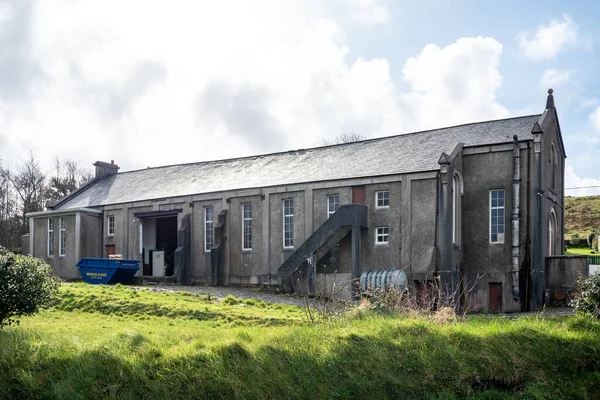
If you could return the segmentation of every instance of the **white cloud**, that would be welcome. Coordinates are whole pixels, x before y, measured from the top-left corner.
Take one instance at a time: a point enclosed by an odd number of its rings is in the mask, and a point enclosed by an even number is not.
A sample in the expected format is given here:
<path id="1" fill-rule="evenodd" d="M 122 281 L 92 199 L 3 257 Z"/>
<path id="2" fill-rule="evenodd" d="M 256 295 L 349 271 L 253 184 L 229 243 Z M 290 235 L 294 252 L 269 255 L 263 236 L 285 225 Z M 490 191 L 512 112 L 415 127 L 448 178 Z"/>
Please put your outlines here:
<path id="1" fill-rule="evenodd" d="M 498 69 L 503 46 L 492 38 L 461 38 L 444 48 L 431 44 L 405 62 L 401 75 L 409 90 L 401 92 L 391 79 L 388 59 L 349 59 L 349 45 L 337 19 L 316 0 L 289 4 L 274 0 L 258 2 L 232 1 L 194 3 L 183 10 L 169 3 L 105 1 L 101 3 L 64 1 L 36 3 L 31 24 L 31 51 L 41 70 L 23 92 L 36 94 L 19 99 L 3 98 L 0 80 L 0 138 L 3 163 L 14 164 L 30 148 L 47 164 L 56 156 L 77 158 L 87 165 L 97 160 L 114 160 L 125 169 L 230 157 L 312 146 L 321 138 L 352 131 L 372 137 L 508 116 L 508 110 L 497 101 L 496 94 L 502 82 Z"/>
<path id="2" fill-rule="evenodd" d="M 577 196 L 600 195 L 600 187 L 590 188 L 592 186 L 600 186 L 600 179 L 596 178 L 590 178 L 588 177 L 582 178 L 576 174 L 574 168 L 567 159 L 565 166 L 565 188 L 585 188 L 583 189 L 575 189 L 565 190 L 565 196 Z"/>
<path id="3" fill-rule="evenodd" d="M 390 16 L 389 9 L 389 0 L 342 0 L 350 7 L 350 14 L 351 18 L 361 25 L 368 26 L 378 24 L 382 24 L 388 22 Z"/>
<path id="4" fill-rule="evenodd" d="M 544 73 L 540 80 L 540 84 L 543 89 L 552 88 L 557 87 L 563 85 L 569 81 L 571 76 L 571 72 L 569 71 L 553 69 L 547 69 Z"/>
<path id="5" fill-rule="evenodd" d="M 589 119 L 590 121 L 597 132 L 600 132 L 600 106 L 598 106 L 591 114 L 590 112 Z"/>
<path id="6" fill-rule="evenodd" d="M 556 58 L 560 51 L 568 45 L 577 42 L 579 37 L 578 26 L 568 15 L 563 15 L 562 19 L 554 19 L 549 24 L 545 24 L 538 26 L 535 32 L 529 31 L 520 32 L 517 36 L 518 43 L 521 49 L 528 58 L 537 61 Z"/>
<path id="7" fill-rule="evenodd" d="M 443 124 L 448 125 L 509 116 L 508 110 L 496 101 L 496 91 L 500 88 L 502 80 L 499 70 L 499 63 L 503 45 L 491 38 L 478 37 L 476 38 L 460 38 L 454 43 L 443 48 L 430 44 L 425 47 L 419 55 L 408 59 L 403 69 L 404 78 L 410 85 L 412 91 L 401 96 L 402 106 L 407 116 L 416 119 L 413 128 Z"/>

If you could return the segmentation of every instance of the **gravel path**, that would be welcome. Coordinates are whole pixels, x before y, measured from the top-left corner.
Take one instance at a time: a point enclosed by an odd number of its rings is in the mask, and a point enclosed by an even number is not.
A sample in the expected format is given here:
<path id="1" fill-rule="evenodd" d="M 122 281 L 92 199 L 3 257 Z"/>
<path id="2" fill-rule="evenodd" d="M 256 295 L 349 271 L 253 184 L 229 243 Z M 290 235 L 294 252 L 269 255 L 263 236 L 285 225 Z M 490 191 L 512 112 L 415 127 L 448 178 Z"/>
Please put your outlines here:
<path id="1" fill-rule="evenodd" d="M 232 286 L 226 287 L 218 286 L 194 286 L 157 284 L 153 285 L 136 286 L 136 288 L 149 290 L 162 291 L 184 291 L 203 294 L 207 295 L 210 294 L 222 299 L 229 295 L 244 299 L 251 298 L 262 301 L 290 305 L 294 305 L 302 307 L 306 305 L 305 300 L 302 294 L 289 294 L 273 292 L 257 287 L 238 287 Z M 512 313 L 490 314 L 487 316 L 492 317 L 516 318 L 525 316 L 544 315 L 567 315 L 574 314 L 574 309 L 567 307 L 552 307 L 541 311 L 536 311 Z M 311 299 L 311 304 L 318 300 Z"/>
<path id="2" fill-rule="evenodd" d="M 211 294 L 221 299 L 229 295 L 239 298 L 251 298 L 262 301 L 273 303 L 301 306 L 305 305 L 304 298 L 298 294 L 290 294 L 270 292 L 261 288 L 247 287 L 226 287 L 204 286 L 166 285 L 159 284 L 153 285 L 136 286 L 135 288 L 159 291 L 184 291 L 203 294 Z"/>

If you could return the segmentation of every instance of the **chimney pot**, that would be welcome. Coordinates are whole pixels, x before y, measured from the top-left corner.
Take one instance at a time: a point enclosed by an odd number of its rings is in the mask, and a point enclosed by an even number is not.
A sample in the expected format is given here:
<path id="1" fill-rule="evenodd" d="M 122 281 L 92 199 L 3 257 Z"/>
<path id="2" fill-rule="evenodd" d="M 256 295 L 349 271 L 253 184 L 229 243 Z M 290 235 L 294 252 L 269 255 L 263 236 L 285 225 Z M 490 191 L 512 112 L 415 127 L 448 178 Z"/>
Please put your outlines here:
<path id="1" fill-rule="evenodd" d="M 114 160 L 111 160 L 111 163 L 104 162 L 98 161 L 94 163 L 95 169 L 95 179 L 99 179 L 112 174 L 117 174 L 119 169 L 120 169 L 118 165 L 114 164 Z"/>

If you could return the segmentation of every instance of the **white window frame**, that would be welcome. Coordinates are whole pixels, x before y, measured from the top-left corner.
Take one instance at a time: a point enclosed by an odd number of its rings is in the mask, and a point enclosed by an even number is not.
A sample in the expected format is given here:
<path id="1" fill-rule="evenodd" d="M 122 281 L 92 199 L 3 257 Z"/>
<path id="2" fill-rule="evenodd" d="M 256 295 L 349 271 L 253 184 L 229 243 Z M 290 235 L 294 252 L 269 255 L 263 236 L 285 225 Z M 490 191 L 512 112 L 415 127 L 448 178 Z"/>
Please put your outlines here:
<path id="1" fill-rule="evenodd" d="M 389 190 L 384 190 L 380 191 L 376 191 L 375 194 L 375 205 L 377 209 L 389 208 L 390 199 Z M 386 202 L 385 196 L 386 192 L 387 194 L 387 204 L 382 204 Z M 380 196 L 381 194 L 381 197 L 382 205 L 379 204 Z"/>
<path id="2" fill-rule="evenodd" d="M 53 253 L 54 231 L 54 222 L 52 218 L 48 218 L 47 227 L 47 256 L 49 257 L 53 257 L 54 253 Z"/>
<path id="3" fill-rule="evenodd" d="M 214 244 L 214 210 L 212 206 L 208 206 L 204 208 L 204 252 L 210 252 Z"/>
<path id="4" fill-rule="evenodd" d="M 327 198 L 327 218 L 328 218 L 335 213 L 340 206 L 340 198 L 339 194 L 335 194 L 333 195 L 328 195 Z M 332 209 L 332 205 L 333 207 L 333 212 Z"/>
<path id="5" fill-rule="evenodd" d="M 107 235 L 110 236 L 114 236 L 115 232 L 115 219 L 114 215 L 111 215 L 107 216 Z"/>
<path id="6" fill-rule="evenodd" d="M 505 211 L 506 203 L 506 193 L 504 189 L 493 189 L 489 191 L 489 236 L 488 234 L 489 243 L 494 244 L 501 244 L 505 243 L 506 227 L 506 215 Z M 495 241 L 492 240 L 492 210 L 500 210 L 500 208 L 503 212 L 503 218 L 502 222 L 503 228 L 504 233 L 497 233 L 497 240 Z M 492 204 L 492 192 L 503 192 L 503 206 L 497 206 L 493 207 Z M 498 235 L 502 235 L 501 237 Z"/>
<path id="7" fill-rule="evenodd" d="M 294 199 L 284 199 L 282 203 L 283 223 L 283 247 L 286 249 L 294 248 Z M 289 237 L 286 237 L 286 233 L 289 233 Z"/>
<path id="8" fill-rule="evenodd" d="M 375 244 L 378 245 L 387 245 L 389 242 L 389 227 L 385 226 L 387 227 L 377 227 L 375 230 Z"/>
<path id="9" fill-rule="evenodd" d="M 64 217 L 60 217 L 59 222 L 60 220 L 59 226 L 60 230 L 59 237 L 59 255 L 60 257 L 65 256 L 66 252 L 66 227 Z"/>
<path id="10" fill-rule="evenodd" d="M 248 251 L 252 250 L 252 203 L 242 203 L 242 251 Z M 247 216 L 246 211 L 248 211 L 249 216 Z M 246 242 L 246 237 L 249 239 Z M 249 244 L 249 246 L 246 245 Z"/>

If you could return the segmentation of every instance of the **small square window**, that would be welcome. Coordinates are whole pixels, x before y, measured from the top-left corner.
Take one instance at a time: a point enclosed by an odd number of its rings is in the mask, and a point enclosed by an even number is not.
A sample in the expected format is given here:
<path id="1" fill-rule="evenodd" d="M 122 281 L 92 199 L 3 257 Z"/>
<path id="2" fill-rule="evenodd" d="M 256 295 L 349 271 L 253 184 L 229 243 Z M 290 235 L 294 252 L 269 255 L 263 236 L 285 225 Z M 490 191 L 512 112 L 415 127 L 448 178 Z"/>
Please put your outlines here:
<path id="1" fill-rule="evenodd" d="M 376 192 L 376 207 L 379 208 L 388 208 L 390 199 L 389 196 L 389 191 L 380 191 Z"/>
<path id="2" fill-rule="evenodd" d="M 329 195 L 328 198 L 328 203 L 327 218 L 328 218 L 336 212 L 340 205 L 340 199 L 339 195 Z"/>
<path id="3" fill-rule="evenodd" d="M 389 240 L 389 227 L 379 227 L 377 228 L 376 229 L 375 240 L 375 244 L 379 245 L 384 244 L 388 244 Z"/>

